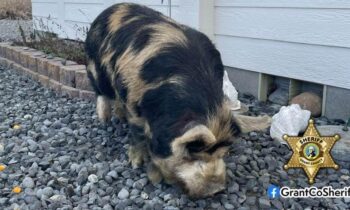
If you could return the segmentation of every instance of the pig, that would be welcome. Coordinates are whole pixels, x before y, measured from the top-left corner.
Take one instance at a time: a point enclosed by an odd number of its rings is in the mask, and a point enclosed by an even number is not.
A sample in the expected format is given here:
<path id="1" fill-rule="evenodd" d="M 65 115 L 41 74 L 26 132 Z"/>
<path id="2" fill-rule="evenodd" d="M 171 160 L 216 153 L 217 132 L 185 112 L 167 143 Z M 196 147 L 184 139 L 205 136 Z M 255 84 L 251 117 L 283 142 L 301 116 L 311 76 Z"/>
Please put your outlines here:
<path id="1" fill-rule="evenodd" d="M 239 129 L 232 116 L 228 101 L 223 92 L 223 81 L 224 69 L 220 54 L 208 37 L 199 31 L 178 23 L 158 12 L 144 6 L 128 3 L 122 3 L 111 6 L 100 14 L 92 24 L 87 36 L 85 47 L 87 58 L 87 73 L 92 86 L 97 96 L 96 109 L 99 119 L 104 122 L 108 122 L 111 118 L 113 106 L 118 118 L 129 123 L 130 133 L 128 154 L 131 165 L 135 168 L 140 167 L 143 163 L 147 163 L 149 179 L 155 184 L 163 180 L 167 183 L 180 185 L 191 197 L 202 197 L 211 196 L 225 189 L 226 177 L 226 167 L 223 158 Z"/>

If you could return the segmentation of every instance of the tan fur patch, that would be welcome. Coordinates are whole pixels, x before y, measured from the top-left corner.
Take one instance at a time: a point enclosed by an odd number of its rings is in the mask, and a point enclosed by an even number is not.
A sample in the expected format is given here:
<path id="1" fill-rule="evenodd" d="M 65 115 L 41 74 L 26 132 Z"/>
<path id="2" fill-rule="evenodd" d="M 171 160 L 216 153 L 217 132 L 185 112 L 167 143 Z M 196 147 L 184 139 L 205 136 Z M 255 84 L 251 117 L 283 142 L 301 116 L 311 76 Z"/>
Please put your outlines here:
<path id="1" fill-rule="evenodd" d="M 111 103 L 109 99 L 107 97 L 103 96 L 99 96 L 97 97 L 96 110 L 99 118 L 102 122 L 106 122 L 110 120 L 111 118 Z"/>
<path id="2" fill-rule="evenodd" d="M 229 140 L 232 136 L 231 125 L 233 116 L 232 115 L 229 105 L 225 100 L 222 104 L 222 106 L 217 109 L 216 112 L 210 115 L 207 120 L 207 126 L 212 133 L 213 133 L 216 138 L 218 142 L 226 140 Z"/>
<path id="3" fill-rule="evenodd" d="M 145 119 L 144 118 L 129 116 L 129 117 L 128 121 L 130 125 L 131 124 L 141 127 L 143 127 L 145 123 Z"/>
<path id="4" fill-rule="evenodd" d="M 192 142 L 197 139 L 201 139 L 206 142 L 204 143 L 207 145 L 211 145 L 215 143 L 216 143 L 216 141 L 215 137 L 207 127 L 203 125 L 199 125 L 190 129 L 183 135 L 177 138 L 175 138 L 171 145 L 172 150 L 174 155 L 184 156 L 187 152 L 186 148 L 185 148 L 188 143 Z"/>
<path id="5" fill-rule="evenodd" d="M 101 64 L 105 66 L 109 66 L 110 65 L 110 61 L 114 54 L 115 54 L 114 50 L 112 50 L 109 44 L 106 51 L 105 49 L 105 52 L 102 57 L 101 60 Z"/>
<path id="6" fill-rule="evenodd" d="M 138 74 L 145 61 L 158 54 L 162 49 L 170 44 L 175 43 L 183 45 L 186 45 L 186 38 L 182 31 L 179 30 L 168 24 L 162 24 L 158 24 L 146 26 L 153 29 L 157 32 L 153 34 L 152 33 L 150 43 L 153 43 L 148 45 L 140 52 L 136 54 L 133 50 L 132 46 L 129 46 L 126 51 L 122 54 L 118 60 L 114 69 L 120 69 L 121 72 L 128 86 L 128 88 L 131 88 L 130 92 L 135 94 L 137 99 L 142 95 L 138 92 L 145 89 L 145 82 L 142 81 Z M 132 100 L 133 96 L 130 96 L 132 101 L 136 100 Z"/>
<path id="7" fill-rule="evenodd" d="M 168 23 L 158 23 L 160 24 L 155 24 L 148 27 L 156 31 L 157 32 L 152 35 L 152 40 L 150 43 L 156 42 L 163 43 L 175 43 L 186 47 L 187 45 L 187 39 L 182 30 L 173 26 Z"/>
<path id="8" fill-rule="evenodd" d="M 115 113 L 121 121 L 125 122 L 127 117 L 127 112 L 122 101 L 121 100 L 118 93 L 116 93 L 116 98 L 114 102 L 114 109 Z"/>
<path id="9" fill-rule="evenodd" d="M 112 75 L 112 82 L 117 73 L 124 79 L 123 83 L 127 86 L 128 92 L 126 108 L 131 118 L 137 118 L 134 108 L 134 104 L 140 101 L 141 98 L 146 91 L 156 88 L 166 83 L 181 84 L 181 78 L 175 77 L 169 79 L 155 84 L 148 84 L 139 77 L 139 73 L 145 61 L 156 55 L 164 48 L 170 44 L 174 44 L 175 43 L 184 46 L 188 45 L 186 37 L 181 30 L 166 22 L 162 23 L 147 25 L 142 29 L 150 28 L 155 32 L 151 35 L 150 44 L 145 47 L 141 52 L 135 53 L 132 46 L 129 46 L 123 53 L 116 62 L 116 66 L 110 66 L 110 61 L 114 54 L 115 53 L 109 43 L 104 51 L 104 55 L 101 59 L 102 64 L 107 67 L 108 74 Z M 109 19 L 109 36 L 118 31 L 119 28 L 124 25 L 143 17 L 137 16 L 121 23 L 122 18 L 128 15 L 128 4 L 123 4 L 118 7 Z M 145 123 L 144 119 L 139 119 L 140 122 L 139 125 L 144 125 Z M 106 38 L 106 43 L 110 38 Z M 105 47 L 105 44 L 101 45 Z M 118 72 L 113 72 L 117 70 Z"/>
<path id="10" fill-rule="evenodd" d="M 109 17 L 108 27 L 109 31 L 109 33 L 113 33 L 117 31 L 121 26 L 126 25 L 134 21 L 138 20 L 143 17 L 141 16 L 137 16 L 137 14 L 135 14 L 136 16 L 122 22 L 122 20 L 125 16 L 129 14 L 129 8 L 130 4 L 126 3 L 123 3 L 123 5 L 119 5 L 116 9 L 114 13 Z"/>
<path id="11" fill-rule="evenodd" d="M 130 145 L 128 149 L 128 152 L 129 162 L 131 162 L 133 169 L 141 167 L 143 163 L 148 162 L 149 157 L 148 152 L 148 147 L 147 149 L 148 142 L 144 141 L 142 141 L 135 145 Z"/>
<path id="12" fill-rule="evenodd" d="M 128 110 L 135 114 L 133 110 L 133 105 L 139 102 L 142 97 L 143 97 L 144 93 L 152 89 L 154 89 L 164 84 L 169 83 L 181 85 L 182 78 L 178 77 L 173 77 L 163 81 L 156 83 L 147 83 L 140 78 L 139 73 L 140 70 L 145 61 L 157 53 L 160 48 L 160 46 L 158 50 L 156 47 L 145 47 L 147 48 L 136 55 L 133 53 L 131 48 L 128 48 L 126 52 L 121 56 L 117 63 L 118 67 L 114 69 L 120 69 L 120 72 L 124 81 L 123 83 L 128 87 L 128 105 L 127 103 Z"/>
<path id="13" fill-rule="evenodd" d="M 163 178 L 161 173 L 157 167 L 152 163 L 150 163 L 147 168 L 147 175 L 149 179 L 152 183 L 154 185 L 159 184 L 162 180 Z"/>
<path id="14" fill-rule="evenodd" d="M 146 136 L 150 139 L 152 139 L 152 135 L 153 137 L 150 126 L 148 122 L 145 122 L 144 127 L 144 132 Z"/>
<path id="15" fill-rule="evenodd" d="M 195 159 L 192 159 L 192 153 L 190 156 L 186 148 L 187 144 L 196 140 L 199 139 L 203 140 L 209 146 L 214 144 L 217 142 L 215 137 L 207 127 L 203 125 L 198 125 L 191 128 L 181 136 L 175 139 L 171 144 L 172 154 L 170 157 L 163 159 L 155 157 L 152 157 L 152 161 L 159 169 L 163 177 L 168 183 L 172 183 L 178 181 L 183 184 L 191 196 L 200 197 L 211 195 L 224 189 L 226 177 L 226 168 L 222 156 L 201 152 L 197 155 Z M 224 150 L 221 147 L 219 151 Z"/>
<path id="16" fill-rule="evenodd" d="M 109 18 L 108 23 L 108 28 L 110 33 L 116 32 L 120 27 L 122 24 L 121 20 L 122 20 L 123 17 L 129 14 L 129 9 L 128 11 L 129 5 L 130 4 L 121 4 L 123 5 L 119 5 L 114 12 Z"/>
<path id="17" fill-rule="evenodd" d="M 226 167 L 224 162 L 222 158 L 209 161 L 198 160 L 188 161 L 180 157 L 171 156 L 168 158 L 164 159 L 153 157 L 152 156 L 152 160 L 162 175 L 165 182 L 169 184 L 173 184 L 176 182 L 180 183 L 188 192 L 190 196 L 195 197 L 203 197 L 210 196 L 221 190 L 225 189 L 226 179 Z"/>
<path id="18" fill-rule="evenodd" d="M 177 159 L 173 157 L 171 157 L 164 159 L 153 157 L 151 155 L 151 159 L 155 165 L 158 169 L 162 176 L 162 177 L 166 183 L 170 184 L 174 184 L 176 181 L 176 174 L 174 173 L 176 170 L 175 166 L 181 164 L 180 160 Z"/>
<path id="19" fill-rule="evenodd" d="M 96 82 L 98 79 L 98 77 L 96 69 L 95 62 L 91 60 L 89 60 L 88 63 L 87 67 L 87 71 L 91 73 L 91 74 L 95 80 Z"/>
<path id="20" fill-rule="evenodd" d="M 207 188 L 208 192 L 209 190 L 211 195 L 212 194 L 218 191 L 223 190 L 223 188 L 225 181 L 226 174 L 224 161 L 222 159 L 218 159 L 210 162 L 205 162 L 197 161 L 195 164 L 189 165 L 184 164 L 179 171 L 178 174 L 182 179 L 182 180 L 186 180 L 187 188 L 193 189 L 191 194 L 200 194 L 204 189 L 202 188 Z M 213 187 L 213 185 L 218 185 L 217 187 Z M 204 183 L 207 185 L 203 186 L 203 184 Z"/>

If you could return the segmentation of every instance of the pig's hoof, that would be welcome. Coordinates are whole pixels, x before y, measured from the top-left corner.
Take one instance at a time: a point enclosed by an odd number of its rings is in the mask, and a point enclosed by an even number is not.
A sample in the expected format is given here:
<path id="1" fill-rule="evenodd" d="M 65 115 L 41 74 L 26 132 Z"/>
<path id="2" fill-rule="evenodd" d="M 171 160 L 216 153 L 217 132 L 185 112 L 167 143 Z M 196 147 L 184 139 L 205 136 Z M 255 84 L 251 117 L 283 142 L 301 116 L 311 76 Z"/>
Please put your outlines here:
<path id="1" fill-rule="evenodd" d="M 116 104 L 114 108 L 114 111 L 118 118 L 122 123 L 126 123 L 127 122 L 126 113 L 125 115 L 126 111 L 122 106 L 122 105 L 119 104 L 119 102 L 115 102 Z"/>
<path id="2" fill-rule="evenodd" d="M 158 168 L 152 163 L 151 162 L 148 166 L 147 171 L 147 175 L 149 179 L 153 185 L 159 184 L 162 180 L 162 175 Z"/>
<path id="3" fill-rule="evenodd" d="M 148 161 L 148 157 L 147 155 L 148 153 L 140 149 L 139 147 L 131 145 L 130 147 L 129 145 L 128 153 L 129 161 L 134 169 L 141 167 L 144 162 Z"/>
<path id="4" fill-rule="evenodd" d="M 111 118 L 111 103 L 109 99 L 105 96 L 98 96 L 97 98 L 96 109 L 98 117 L 100 121 L 106 123 L 104 122 L 109 122 Z"/>

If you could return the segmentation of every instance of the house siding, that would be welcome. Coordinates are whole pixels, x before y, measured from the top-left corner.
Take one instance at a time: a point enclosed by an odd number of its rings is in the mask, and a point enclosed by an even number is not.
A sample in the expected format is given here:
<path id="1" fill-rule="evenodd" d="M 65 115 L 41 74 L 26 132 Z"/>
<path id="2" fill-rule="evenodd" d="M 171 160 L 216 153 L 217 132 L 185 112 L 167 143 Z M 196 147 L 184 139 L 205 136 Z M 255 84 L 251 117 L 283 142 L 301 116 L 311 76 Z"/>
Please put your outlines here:
<path id="1" fill-rule="evenodd" d="M 222 54 L 225 65 L 237 68 L 317 83 L 321 84 L 350 89 L 350 19 L 350 5 L 349 1 L 321 0 L 313 0 L 281 1 L 269 0 L 262 1 L 254 0 L 238 0 L 234 1 L 218 0 L 215 3 L 215 37 L 217 45 Z"/>
<path id="2" fill-rule="evenodd" d="M 273 75 L 317 84 L 331 88 L 324 95 L 324 115 L 329 116 L 337 116 L 345 119 L 349 113 L 340 113 L 331 95 L 336 94 L 340 100 L 339 94 L 347 98 L 350 88 L 350 1 L 344 0 L 236 0 L 171 0 L 171 7 L 168 0 L 161 3 L 161 0 L 130 0 L 126 1 L 116 0 L 32 0 L 35 28 L 57 33 L 60 37 L 79 40 L 84 40 L 89 25 L 102 10 L 115 3 L 128 2 L 143 4 L 157 10 L 183 24 L 188 25 L 205 33 L 213 40 L 221 53 L 223 61 L 234 84 L 240 92 L 250 93 L 255 96 L 259 96 L 262 75 Z M 334 110 L 337 114 L 331 115 Z M 323 89 L 318 87 L 318 91 Z"/>
<path id="3" fill-rule="evenodd" d="M 85 40 L 86 34 L 91 22 L 105 9 L 110 6 L 117 3 L 128 2 L 136 3 L 145 5 L 160 12 L 177 20 L 181 19 L 181 15 L 178 10 L 179 0 L 171 0 L 171 13 L 170 11 L 169 0 L 164 0 L 163 4 L 160 0 L 130 0 L 126 1 L 118 0 L 32 0 L 32 7 L 34 23 L 34 28 L 40 30 L 54 32 L 60 37 L 76 40 Z"/>

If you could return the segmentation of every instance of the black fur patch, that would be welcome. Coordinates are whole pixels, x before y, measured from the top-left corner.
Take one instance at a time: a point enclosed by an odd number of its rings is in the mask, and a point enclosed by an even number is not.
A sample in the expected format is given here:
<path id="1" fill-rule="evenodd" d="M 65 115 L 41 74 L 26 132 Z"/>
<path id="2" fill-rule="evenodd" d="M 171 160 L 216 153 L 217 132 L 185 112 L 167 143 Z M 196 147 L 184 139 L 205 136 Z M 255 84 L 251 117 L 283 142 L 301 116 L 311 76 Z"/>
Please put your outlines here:
<path id="1" fill-rule="evenodd" d="M 179 125 L 178 122 L 182 119 L 187 116 L 189 111 L 194 112 L 191 115 L 192 120 L 196 120 L 196 116 L 201 116 L 205 115 L 207 111 L 203 105 L 202 107 L 201 101 L 191 97 L 191 95 L 182 94 L 184 91 L 183 87 L 173 84 L 165 84 L 155 89 L 150 90 L 145 93 L 140 105 L 141 111 L 141 115 L 147 119 L 150 125 L 153 134 L 153 138 L 151 142 L 151 151 L 156 155 L 163 157 L 171 155 L 170 143 L 176 137 L 181 135 L 183 131 L 183 128 L 186 124 Z"/>
<path id="2" fill-rule="evenodd" d="M 191 153 L 196 153 L 200 152 L 205 149 L 206 146 L 203 140 L 199 139 L 198 139 L 196 140 L 195 140 L 187 144 L 186 147 L 188 151 L 191 155 Z"/>
<path id="3" fill-rule="evenodd" d="M 131 145 L 135 145 L 141 142 L 142 141 L 146 140 L 146 136 L 144 134 L 144 129 L 141 127 L 134 124 L 130 124 L 129 126 L 130 130 L 130 135 L 131 133 L 132 139 L 131 138 L 130 143 Z"/>
<path id="4" fill-rule="evenodd" d="M 233 143 L 230 141 L 223 141 L 215 145 L 206 151 L 207 153 L 211 154 L 215 152 L 216 150 L 222 147 L 227 147 L 231 145 Z"/>
<path id="5" fill-rule="evenodd" d="M 111 57 L 111 62 L 112 66 L 115 66 L 116 62 L 120 56 L 134 41 L 135 40 L 139 38 L 138 35 L 139 35 L 145 30 L 141 30 L 145 25 L 158 23 L 160 20 L 156 19 L 152 19 L 147 17 L 148 18 L 144 18 L 137 20 L 131 22 L 131 23 L 124 25 L 118 29 L 110 40 L 110 43 L 114 51 L 114 54 L 112 58 Z M 146 33 L 150 33 L 152 31 L 145 31 Z"/>
<path id="6" fill-rule="evenodd" d="M 193 60 L 192 59 L 193 56 L 187 52 L 189 51 L 181 46 L 169 46 L 164 49 L 158 54 L 146 61 L 140 73 L 142 79 L 149 83 L 163 80 L 168 78 L 174 75 L 179 74 L 186 75 L 186 71 L 188 71 L 182 62 L 187 59 Z"/>
<path id="7" fill-rule="evenodd" d="M 145 18 L 156 19 L 164 19 L 162 14 L 159 12 L 151 9 L 147 7 L 135 4 L 129 4 L 128 8 L 129 14 L 129 15 L 124 16 L 122 19 L 122 21 L 126 21 L 136 16 L 141 16 Z"/>
<path id="8" fill-rule="evenodd" d="M 96 69 L 96 70 L 98 74 L 98 86 L 101 93 L 102 94 L 109 97 L 109 98 L 114 99 L 115 99 L 115 91 L 113 87 L 112 86 L 110 79 L 109 80 L 108 75 L 106 72 L 107 70 L 105 66 L 101 65 L 99 65 L 99 69 Z"/>
<path id="9" fill-rule="evenodd" d="M 97 95 L 101 95 L 102 94 L 99 89 L 98 85 L 95 79 L 90 71 L 87 71 L 87 75 L 89 79 L 90 83 Z"/>
<path id="10" fill-rule="evenodd" d="M 140 30 L 136 39 L 134 39 L 132 46 L 135 53 L 137 53 L 141 51 L 143 49 L 149 44 L 150 44 L 149 42 L 153 33 L 155 33 L 155 30 L 150 28 L 145 28 L 147 29 Z"/>
<path id="11" fill-rule="evenodd" d="M 231 127 L 231 131 L 234 136 L 238 136 L 241 132 L 241 131 L 238 125 L 232 120 Z"/>
<path id="12" fill-rule="evenodd" d="M 87 34 L 85 49 L 88 56 L 90 58 L 96 61 L 100 59 L 100 55 L 99 52 L 100 46 L 103 41 L 107 36 L 109 31 L 108 29 L 109 17 L 115 12 L 119 5 L 120 4 L 116 4 L 116 5 L 110 7 L 105 10 L 94 20 L 88 33 Z"/>
<path id="13" fill-rule="evenodd" d="M 165 43 L 163 48 L 145 62 L 138 74 L 144 82 L 157 84 L 173 77 L 180 81 L 176 84 L 166 83 L 155 89 L 150 90 L 145 93 L 141 100 L 132 105 L 138 115 L 146 119 L 150 126 L 153 138 L 150 144 L 151 151 L 157 156 L 164 157 L 171 155 L 170 144 L 177 137 L 183 134 L 185 126 L 189 123 L 204 123 L 208 115 L 214 113 L 221 104 L 224 98 L 222 87 L 222 82 L 224 71 L 220 54 L 210 40 L 202 33 L 188 27 L 171 22 L 160 13 L 146 7 L 133 4 L 126 4 L 128 13 L 120 20 L 125 23 L 113 33 L 109 33 L 109 18 L 123 4 L 118 4 L 109 8 L 100 14 L 92 24 L 86 40 L 86 51 L 88 58 L 96 63 L 97 78 L 93 78 L 91 74 L 88 75 L 97 94 L 114 98 L 117 91 L 123 101 L 128 103 L 127 96 L 130 91 L 123 82 L 122 74 L 125 69 L 117 69 L 116 62 L 129 46 L 133 49 L 133 53 L 141 53 L 145 47 L 157 43 L 151 43 L 158 41 L 152 39 L 152 34 L 158 33 L 148 26 L 159 24 L 166 24 L 182 31 L 186 38 L 186 46 L 171 42 Z M 112 74 L 121 73 L 118 75 L 108 75 L 105 66 L 101 65 L 101 59 L 106 52 L 108 46 L 113 54 L 108 66 L 113 66 Z M 132 125 L 131 131 L 137 136 L 144 131 Z M 191 150 L 195 151 L 199 145 L 191 145 Z M 113 76 L 117 79 L 112 81 Z"/>
<path id="14" fill-rule="evenodd" d="M 97 80 L 90 75 L 88 75 L 90 79 L 91 83 L 95 90 L 98 95 L 104 95 L 112 99 L 116 98 L 115 97 L 115 93 L 111 83 L 107 75 L 106 71 L 106 67 L 101 65 L 101 61 L 100 46 L 102 42 L 106 39 L 108 32 L 108 20 L 111 15 L 115 12 L 118 7 L 118 4 L 108 8 L 98 16 L 92 24 L 90 30 L 87 35 L 87 38 L 85 44 L 85 50 L 87 54 L 88 59 L 92 59 L 95 63 L 95 66 L 97 74 Z"/>
<path id="15" fill-rule="evenodd" d="M 122 101 L 125 103 L 127 102 L 127 97 L 128 91 L 127 87 L 123 84 L 123 80 L 121 75 L 119 74 L 117 74 L 115 78 L 115 81 L 114 81 L 116 89 Z"/>

